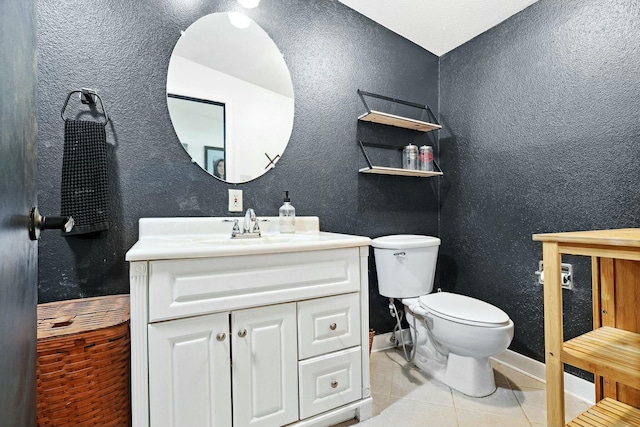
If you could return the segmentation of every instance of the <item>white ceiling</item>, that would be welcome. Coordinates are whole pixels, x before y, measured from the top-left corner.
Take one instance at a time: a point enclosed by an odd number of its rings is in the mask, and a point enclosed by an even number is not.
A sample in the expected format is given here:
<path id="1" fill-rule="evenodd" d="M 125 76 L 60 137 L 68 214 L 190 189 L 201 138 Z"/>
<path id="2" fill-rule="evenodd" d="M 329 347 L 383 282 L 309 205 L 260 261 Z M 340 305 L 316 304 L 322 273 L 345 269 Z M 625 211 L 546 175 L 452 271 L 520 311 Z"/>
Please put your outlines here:
<path id="1" fill-rule="evenodd" d="M 438 56 L 442 55 L 470 40 L 532 4 L 538 0 L 338 0 L 344 4 Z"/>

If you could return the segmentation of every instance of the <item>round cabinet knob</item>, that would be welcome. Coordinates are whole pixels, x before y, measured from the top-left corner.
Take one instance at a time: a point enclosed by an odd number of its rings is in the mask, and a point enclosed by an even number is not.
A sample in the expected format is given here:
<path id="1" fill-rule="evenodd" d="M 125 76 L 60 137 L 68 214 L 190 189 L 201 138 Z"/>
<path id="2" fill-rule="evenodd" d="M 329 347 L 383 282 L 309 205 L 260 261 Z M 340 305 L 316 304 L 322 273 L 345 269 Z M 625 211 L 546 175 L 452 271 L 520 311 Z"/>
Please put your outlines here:
<path id="1" fill-rule="evenodd" d="M 245 329 L 241 329 L 243 330 L 238 331 L 238 336 L 242 338 L 246 336 L 247 332 L 247 330 Z"/>
<path id="2" fill-rule="evenodd" d="M 217 333 L 216 339 L 219 341 L 224 341 L 226 338 L 226 334 L 224 333 L 219 333 L 218 335 Z"/>
<path id="3" fill-rule="evenodd" d="M 331 387 L 334 388 L 336 388 L 338 386 L 338 382 L 335 380 L 334 379 L 331 383 Z"/>
<path id="4" fill-rule="evenodd" d="M 332 330 L 336 330 L 337 326 L 337 324 L 336 323 L 332 323 L 330 326 L 331 331 Z"/>

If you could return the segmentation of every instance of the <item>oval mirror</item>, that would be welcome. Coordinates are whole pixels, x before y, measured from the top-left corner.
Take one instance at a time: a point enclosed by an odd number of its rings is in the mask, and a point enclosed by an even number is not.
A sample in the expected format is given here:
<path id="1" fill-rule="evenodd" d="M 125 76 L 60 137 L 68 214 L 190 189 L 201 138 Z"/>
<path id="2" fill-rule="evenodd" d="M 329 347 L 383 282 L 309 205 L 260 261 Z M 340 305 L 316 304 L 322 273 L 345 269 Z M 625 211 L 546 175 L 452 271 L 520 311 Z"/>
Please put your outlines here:
<path id="1" fill-rule="evenodd" d="M 288 68 L 278 48 L 265 31 L 249 18 L 236 13 L 214 13 L 196 20 L 182 35 L 176 44 L 170 59 L 167 78 L 167 101 L 170 117 L 178 138 L 195 163 L 214 176 L 229 183 L 243 183 L 257 178 L 273 167 L 283 153 L 291 134 L 294 114 L 294 102 L 293 87 Z"/>

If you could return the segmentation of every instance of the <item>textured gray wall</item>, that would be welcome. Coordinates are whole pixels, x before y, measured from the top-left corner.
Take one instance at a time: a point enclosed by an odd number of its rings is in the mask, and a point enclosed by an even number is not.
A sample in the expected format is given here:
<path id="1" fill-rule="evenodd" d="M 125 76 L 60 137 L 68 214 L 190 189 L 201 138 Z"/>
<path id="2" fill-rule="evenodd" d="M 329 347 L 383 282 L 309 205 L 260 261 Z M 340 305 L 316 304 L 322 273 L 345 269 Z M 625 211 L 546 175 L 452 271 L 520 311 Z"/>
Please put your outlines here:
<path id="1" fill-rule="evenodd" d="M 166 73 L 169 57 L 181 31 L 204 14 L 242 9 L 235 1 L 120 0 L 68 1 L 41 0 L 38 4 L 38 42 L 39 204 L 43 213 L 54 214 L 60 211 L 60 183 L 64 126 L 59 112 L 69 91 L 92 86 L 100 92 L 112 121 L 108 127 L 112 230 L 96 238 L 64 237 L 51 231 L 44 233 L 39 246 L 39 302 L 128 292 L 128 268 L 123 255 L 136 242 L 139 217 L 196 216 L 227 216 L 227 188 L 235 187 L 218 181 L 190 162 L 172 128 L 165 101 Z M 291 72 L 296 98 L 295 121 L 290 143 L 276 169 L 249 183 L 235 186 L 244 190 L 244 207 L 253 207 L 258 215 L 276 215 L 285 189 L 289 190 L 298 215 L 319 215 L 322 230 L 375 237 L 392 233 L 420 233 L 437 235 L 437 180 L 361 175 L 356 171 L 365 164 L 356 139 L 405 145 L 408 141 L 427 142 L 427 135 L 395 130 L 373 124 L 358 124 L 356 117 L 364 110 L 356 93 L 358 88 L 433 106 L 437 114 L 438 92 L 438 58 L 334 0 L 312 1 L 274 0 L 264 2 L 256 9 L 246 12 L 270 35 L 282 51 Z M 385 301 L 377 295 L 375 274 L 371 271 L 372 327 L 384 333 L 393 327 Z M 69 110 L 65 115 L 72 117 L 83 110 Z"/>
<path id="2" fill-rule="evenodd" d="M 542 255 L 541 244 L 531 240 L 532 233 L 627 227 L 637 227 L 640 222 L 640 30 L 640 10 L 636 1 L 575 0 L 569 1 L 541 0 L 505 22 L 449 53 L 441 57 L 441 118 L 446 130 L 440 133 L 442 164 L 447 176 L 442 180 L 441 221 L 443 244 L 441 249 L 440 274 L 442 283 L 456 292 L 482 298 L 504 309 L 516 323 L 513 350 L 542 361 L 544 345 L 542 289 L 533 274 Z M 569 338 L 591 329 L 590 260 L 565 256 L 565 262 L 573 262 L 576 268 L 576 289 L 564 292 L 565 336 Z"/>

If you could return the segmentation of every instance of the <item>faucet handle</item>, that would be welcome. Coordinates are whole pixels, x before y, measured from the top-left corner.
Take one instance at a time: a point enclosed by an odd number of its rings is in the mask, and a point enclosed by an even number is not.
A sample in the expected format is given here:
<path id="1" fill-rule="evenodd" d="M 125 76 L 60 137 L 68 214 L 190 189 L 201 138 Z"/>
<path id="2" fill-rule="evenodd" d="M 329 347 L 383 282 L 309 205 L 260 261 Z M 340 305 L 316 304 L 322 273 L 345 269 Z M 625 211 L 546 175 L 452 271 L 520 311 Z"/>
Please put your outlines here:
<path id="1" fill-rule="evenodd" d="M 257 233 L 259 235 L 261 234 L 259 225 L 258 222 L 260 222 L 256 219 L 254 223 L 254 226 L 252 231 L 253 233 Z"/>
<path id="2" fill-rule="evenodd" d="M 235 219 L 232 231 L 232 236 L 234 236 L 240 234 L 240 231 L 238 219 Z"/>

